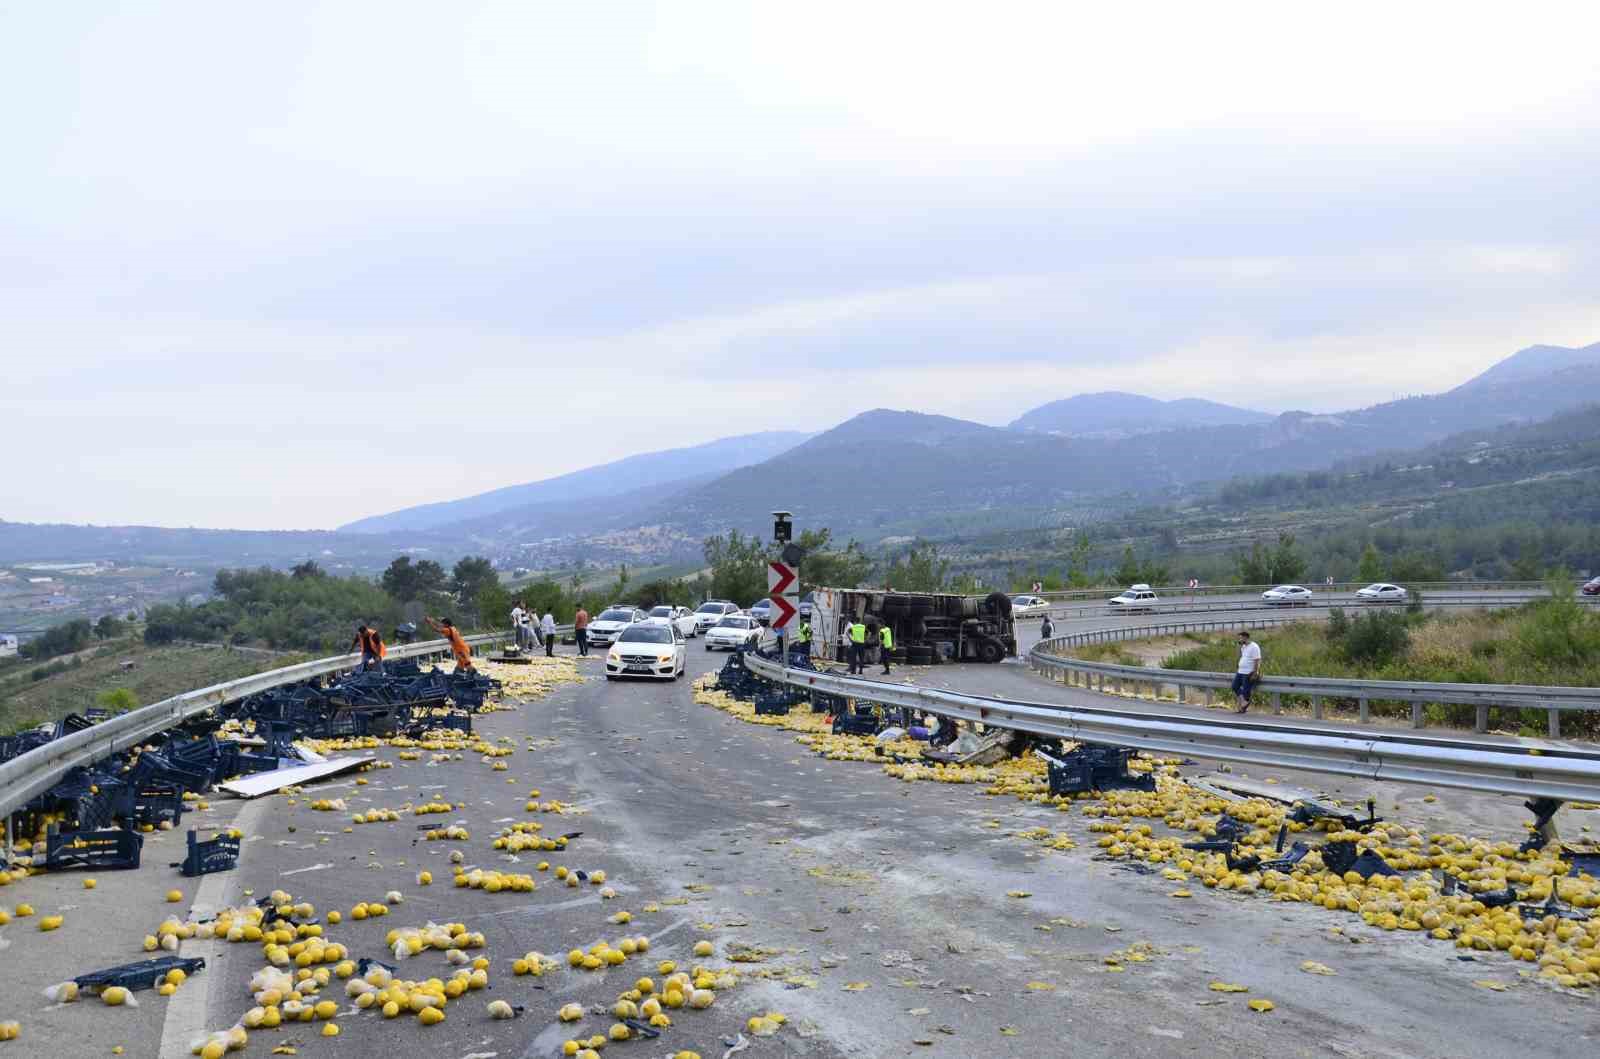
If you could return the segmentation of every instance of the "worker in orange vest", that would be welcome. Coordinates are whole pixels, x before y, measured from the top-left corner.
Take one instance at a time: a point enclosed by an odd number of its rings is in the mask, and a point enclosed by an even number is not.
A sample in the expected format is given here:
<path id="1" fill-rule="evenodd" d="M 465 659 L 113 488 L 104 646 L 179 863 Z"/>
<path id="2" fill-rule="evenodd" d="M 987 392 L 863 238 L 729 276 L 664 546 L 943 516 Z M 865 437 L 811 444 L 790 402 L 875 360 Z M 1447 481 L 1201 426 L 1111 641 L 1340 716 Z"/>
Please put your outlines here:
<path id="1" fill-rule="evenodd" d="M 458 671 L 473 669 L 470 646 L 464 640 L 449 617 L 437 621 L 431 617 L 425 617 L 425 622 L 435 631 L 448 641 L 452 650 Z"/>

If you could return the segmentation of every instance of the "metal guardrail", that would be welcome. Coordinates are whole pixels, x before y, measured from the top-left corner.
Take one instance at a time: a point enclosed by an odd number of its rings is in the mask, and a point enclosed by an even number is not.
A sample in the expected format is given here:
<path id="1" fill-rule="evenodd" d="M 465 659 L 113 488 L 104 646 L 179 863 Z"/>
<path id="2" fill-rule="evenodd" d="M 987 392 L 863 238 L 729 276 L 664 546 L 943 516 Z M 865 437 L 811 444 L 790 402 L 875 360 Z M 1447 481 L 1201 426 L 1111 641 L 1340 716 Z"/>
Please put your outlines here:
<path id="1" fill-rule="evenodd" d="M 268 671 L 181 694 L 113 718 L 45 744 L 0 765 L 0 817 L 5 819 L 32 799 L 52 787 L 74 768 L 86 766 L 137 744 L 206 710 L 271 688 L 358 667 L 362 657 L 357 653 L 334 656 Z M 450 653 L 448 641 L 432 640 L 388 649 L 387 659 L 426 658 Z M 509 633 L 492 633 L 464 637 L 471 646 L 486 646 L 509 639 Z"/>
<path id="2" fill-rule="evenodd" d="M 750 654 L 744 664 L 761 677 L 808 690 L 913 709 L 985 725 L 1082 742 L 1127 746 L 1161 754 L 1184 755 L 1387 781 L 1404 782 L 1524 797 L 1591 800 L 1600 795 L 1600 752 L 1545 745 L 1476 742 L 1398 733 L 1348 733 L 1278 724 L 1006 700 L 786 667 L 779 661 Z"/>
<path id="3" fill-rule="evenodd" d="M 1051 618 L 1068 617 L 1106 616 L 1120 614 L 1208 613 L 1215 612 L 1307 609 L 1329 609 L 1340 607 L 1363 610 L 1404 606 L 1403 602 L 1370 602 L 1350 597 L 1338 598 L 1325 596 L 1302 603 L 1273 603 L 1259 599 L 1236 600 L 1168 599 L 1135 607 L 1113 607 L 1104 602 L 1097 606 L 1069 607 L 1052 606 L 1049 611 Z M 1478 608 L 1520 605 L 1550 598 L 1547 593 L 1505 594 L 1479 599 L 1450 597 L 1420 593 L 1417 597 L 1426 608 Z M 1600 606 L 1600 597 L 1575 596 L 1574 600 L 1582 605 Z"/>
<path id="4" fill-rule="evenodd" d="M 1386 583 L 1396 583 L 1422 592 L 1437 591 L 1537 591 L 1546 588 L 1546 582 L 1537 580 L 1457 581 L 1424 582 L 1391 580 Z M 1191 590 L 1185 585 L 1152 586 L 1157 595 L 1230 595 L 1244 593 L 1257 594 L 1277 586 L 1273 584 L 1234 585 L 1204 585 Z M 1127 586 L 1108 586 L 1100 588 L 1011 593 L 1037 595 L 1052 601 L 1086 601 L 1104 598 L 1121 590 Z M 1366 581 L 1339 582 L 1329 585 L 1325 582 L 1310 583 L 1303 585 L 1318 594 L 1350 593 L 1371 583 Z M 1584 584 L 1583 580 L 1573 580 L 1574 587 Z"/>
<path id="5" fill-rule="evenodd" d="M 1475 731 L 1486 732 L 1491 707 L 1547 710 L 1547 732 L 1550 738 L 1559 738 L 1562 711 L 1600 711 L 1600 689 L 1580 687 L 1396 681 L 1264 675 L 1255 690 L 1268 696 L 1274 713 L 1281 713 L 1283 695 L 1309 697 L 1313 719 L 1322 719 L 1325 700 L 1355 701 L 1361 722 L 1369 721 L 1372 701 L 1409 703 L 1413 728 L 1425 728 L 1427 704 L 1472 705 L 1475 709 Z M 1105 693 L 1108 680 L 1113 694 L 1149 688 L 1151 698 L 1158 698 L 1163 688 L 1174 687 L 1178 703 L 1187 703 L 1190 690 L 1200 692 L 1208 705 L 1217 692 L 1231 693 L 1232 674 L 1162 669 L 1076 659 L 1064 654 L 1075 647 L 1153 637 L 1262 628 L 1292 623 L 1290 617 L 1225 621 L 1180 622 L 1096 630 L 1043 640 L 1029 651 L 1028 664 L 1033 670 L 1068 685 Z"/>

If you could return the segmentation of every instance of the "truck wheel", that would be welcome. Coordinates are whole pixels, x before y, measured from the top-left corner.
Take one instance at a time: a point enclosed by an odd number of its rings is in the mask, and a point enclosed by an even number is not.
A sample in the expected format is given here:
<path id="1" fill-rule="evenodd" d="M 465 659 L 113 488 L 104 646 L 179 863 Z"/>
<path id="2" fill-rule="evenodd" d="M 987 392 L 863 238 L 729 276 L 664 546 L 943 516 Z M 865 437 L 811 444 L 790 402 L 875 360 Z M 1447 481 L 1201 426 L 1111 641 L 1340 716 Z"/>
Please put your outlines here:
<path id="1" fill-rule="evenodd" d="M 977 646 L 979 661 L 991 664 L 999 663 L 1003 658 L 1005 653 L 1002 645 L 994 640 L 986 638 L 979 641 Z"/>

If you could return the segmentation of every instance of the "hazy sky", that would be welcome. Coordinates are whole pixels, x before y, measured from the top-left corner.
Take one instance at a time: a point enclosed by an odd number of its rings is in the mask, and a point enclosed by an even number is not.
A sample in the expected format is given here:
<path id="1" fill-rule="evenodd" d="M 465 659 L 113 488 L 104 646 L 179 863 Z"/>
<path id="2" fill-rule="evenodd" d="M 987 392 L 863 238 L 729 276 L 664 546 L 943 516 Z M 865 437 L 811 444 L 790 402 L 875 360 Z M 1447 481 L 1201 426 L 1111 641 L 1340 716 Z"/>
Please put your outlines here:
<path id="1" fill-rule="evenodd" d="M 725 3 L 52 3 L 0 2 L 0 410 L 6 423 L 0 518 L 276 528 L 330 526 L 366 514 L 535 479 L 629 454 L 766 428 L 820 429 L 870 407 L 914 408 L 1002 424 L 1043 400 L 1112 388 L 1281 408 L 1334 409 L 1449 387 L 1524 344 L 1600 341 L 1600 4 L 1283 4 Z"/>

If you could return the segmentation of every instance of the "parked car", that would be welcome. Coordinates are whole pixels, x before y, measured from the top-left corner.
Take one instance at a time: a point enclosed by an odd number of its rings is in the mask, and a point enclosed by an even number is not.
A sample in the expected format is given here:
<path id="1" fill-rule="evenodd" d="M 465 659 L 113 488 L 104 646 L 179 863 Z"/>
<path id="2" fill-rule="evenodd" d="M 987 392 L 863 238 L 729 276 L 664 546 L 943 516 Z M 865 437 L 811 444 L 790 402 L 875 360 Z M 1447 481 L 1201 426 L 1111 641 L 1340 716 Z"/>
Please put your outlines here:
<path id="1" fill-rule="evenodd" d="M 605 610 L 588 625 L 588 641 L 591 646 L 606 646 L 614 642 L 624 629 L 645 617 L 644 613 L 636 609 L 611 607 Z"/>
<path id="2" fill-rule="evenodd" d="M 1108 606 L 1115 610 L 1132 611 L 1149 611 L 1161 601 L 1148 584 L 1135 584 L 1120 594 L 1107 600 Z"/>
<path id="3" fill-rule="evenodd" d="M 1390 583 L 1375 583 L 1357 591 L 1356 596 L 1359 601 L 1366 602 L 1404 602 L 1408 595 L 1406 588 Z"/>
<path id="4" fill-rule="evenodd" d="M 758 645 L 762 634 L 762 626 L 755 618 L 744 614 L 734 614 L 723 618 L 705 634 L 705 650 L 710 651 L 717 649 L 733 650 L 741 647 L 753 648 Z"/>
<path id="5" fill-rule="evenodd" d="M 1586 582 L 1582 587 L 1580 591 L 1585 595 L 1600 595 L 1600 575 Z"/>
<path id="6" fill-rule="evenodd" d="M 648 619 L 630 625 L 620 631 L 606 656 L 606 679 L 611 680 L 628 677 L 675 680 L 682 675 L 686 667 L 686 648 L 683 634 L 672 621 L 665 619 Z"/>
<path id="7" fill-rule="evenodd" d="M 763 625 L 770 624 L 773 610 L 773 605 L 770 599 L 763 597 L 752 604 L 745 612 Z"/>
<path id="8" fill-rule="evenodd" d="M 1308 588 L 1296 585 L 1279 585 L 1262 593 L 1261 597 L 1263 601 L 1270 605 L 1306 605 L 1310 603 L 1313 597 L 1312 591 Z"/>
<path id="9" fill-rule="evenodd" d="M 693 638 L 698 633 L 698 624 L 695 614 L 684 607 L 667 605 L 661 605 L 651 609 L 648 615 L 648 619 L 658 619 L 670 622 L 676 626 L 685 638 Z"/>
<path id="10" fill-rule="evenodd" d="M 725 617 L 739 612 L 738 606 L 728 601 L 712 600 L 704 603 L 696 609 L 695 614 L 698 632 L 704 633 Z"/>
<path id="11" fill-rule="evenodd" d="M 1013 618 L 1040 616 L 1049 611 L 1049 601 L 1037 595 L 1023 594 L 1011 597 Z"/>

